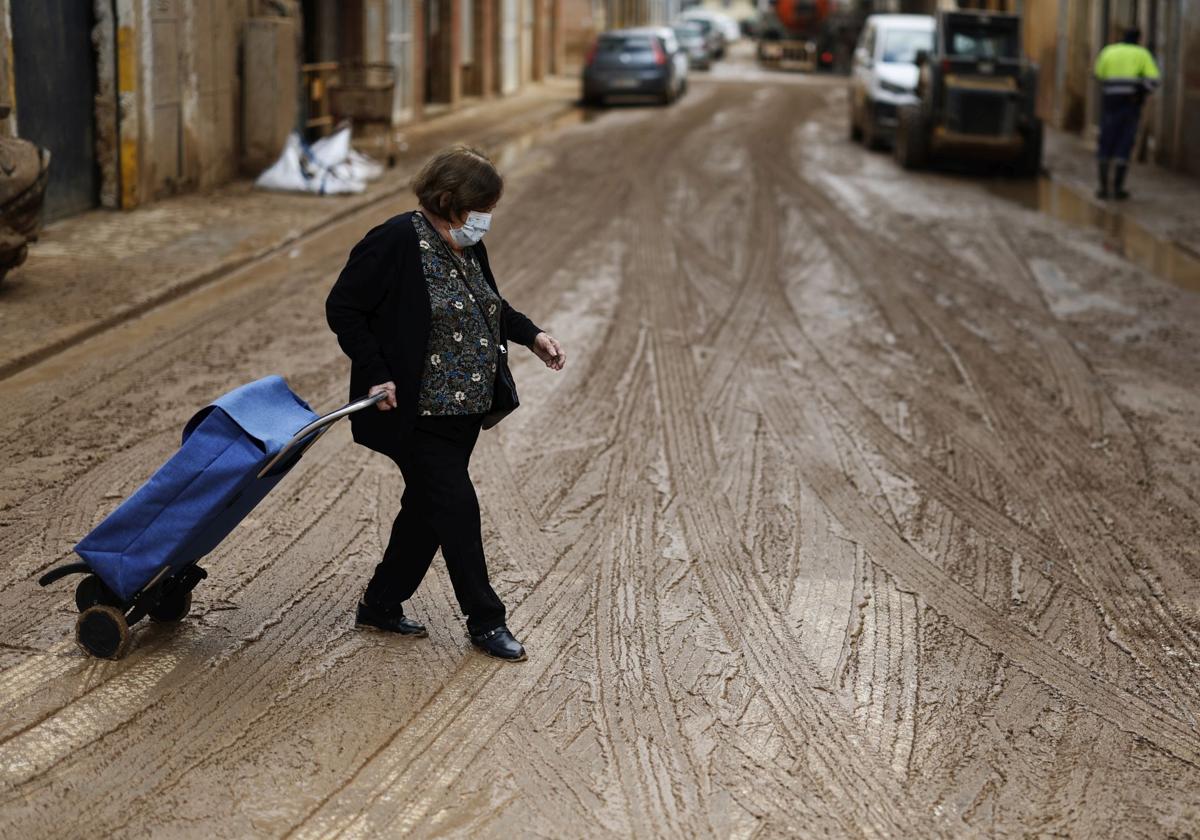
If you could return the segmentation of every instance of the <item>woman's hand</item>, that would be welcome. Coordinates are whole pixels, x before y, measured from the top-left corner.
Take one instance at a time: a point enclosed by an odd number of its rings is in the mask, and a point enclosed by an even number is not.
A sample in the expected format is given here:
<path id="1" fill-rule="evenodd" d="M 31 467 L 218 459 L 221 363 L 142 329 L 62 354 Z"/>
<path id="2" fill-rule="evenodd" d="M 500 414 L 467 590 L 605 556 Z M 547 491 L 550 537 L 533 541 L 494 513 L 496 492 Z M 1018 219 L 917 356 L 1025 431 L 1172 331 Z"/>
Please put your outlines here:
<path id="1" fill-rule="evenodd" d="M 565 353 L 558 341 L 553 337 L 544 332 L 539 332 L 530 348 L 532 352 L 550 368 L 554 370 L 561 370 L 565 364 Z"/>
<path id="2" fill-rule="evenodd" d="M 378 393 L 383 392 L 387 392 L 387 397 L 376 404 L 378 410 L 385 411 L 393 409 L 397 407 L 396 392 L 396 387 L 393 381 L 389 381 L 371 387 L 368 392 L 368 396 L 373 396 Z"/>

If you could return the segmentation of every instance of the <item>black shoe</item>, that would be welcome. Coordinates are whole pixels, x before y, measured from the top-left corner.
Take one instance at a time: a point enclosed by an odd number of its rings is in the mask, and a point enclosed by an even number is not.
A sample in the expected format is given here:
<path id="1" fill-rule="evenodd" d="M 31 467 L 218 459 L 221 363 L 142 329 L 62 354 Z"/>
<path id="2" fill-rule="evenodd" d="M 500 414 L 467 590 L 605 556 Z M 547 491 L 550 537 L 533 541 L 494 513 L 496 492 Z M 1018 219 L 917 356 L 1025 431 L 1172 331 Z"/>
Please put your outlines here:
<path id="1" fill-rule="evenodd" d="M 1118 200 L 1126 200 L 1130 198 L 1131 194 L 1127 191 L 1123 189 L 1117 189 L 1114 194 L 1114 198 Z"/>
<path id="2" fill-rule="evenodd" d="M 487 655 L 509 661 L 522 661 L 526 659 L 526 653 L 524 647 L 517 641 L 506 627 L 502 626 L 478 635 L 471 635 L 470 639 L 472 644 Z"/>
<path id="3" fill-rule="evenodd" d="M 1096 197 L 1102 200 L 1106 200 L 1110 198 L 1110 194 L 1108 190 L 1104 188 L 1096 190 Z"/>
<path id="4" fill-rule="evenodd" d="M 401 614 L 394 616 L 389 615 L 371 607 L 364 602 L 360 602 L 357 607 L 356 626 L 364 626 L 399 634 L 419 638 L 428 636 L 426 626 L 405 617 Z"/>

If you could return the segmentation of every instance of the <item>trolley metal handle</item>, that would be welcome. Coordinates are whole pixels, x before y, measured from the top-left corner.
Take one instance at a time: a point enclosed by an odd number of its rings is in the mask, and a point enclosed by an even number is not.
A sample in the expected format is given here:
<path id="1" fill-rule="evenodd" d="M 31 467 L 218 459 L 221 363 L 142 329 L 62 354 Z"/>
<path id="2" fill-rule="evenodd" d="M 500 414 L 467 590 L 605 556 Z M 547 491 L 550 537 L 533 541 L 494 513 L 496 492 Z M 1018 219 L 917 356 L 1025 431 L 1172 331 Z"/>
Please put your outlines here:
<path id="1" fill-rule="evenodd" d="M 382 392 L 359 399 L 321 417 L 302 428 L 291 439 L 262 469 L 257 475 L 259 479 L 268 474 L 280 463 L 286 460 L 296 448 L 308 438 L 312 437 L 304 447 L 305 450 L 310 446 L 330 427 L 341 418 L 373 406 L 387 398 L 387 392 Z"/>

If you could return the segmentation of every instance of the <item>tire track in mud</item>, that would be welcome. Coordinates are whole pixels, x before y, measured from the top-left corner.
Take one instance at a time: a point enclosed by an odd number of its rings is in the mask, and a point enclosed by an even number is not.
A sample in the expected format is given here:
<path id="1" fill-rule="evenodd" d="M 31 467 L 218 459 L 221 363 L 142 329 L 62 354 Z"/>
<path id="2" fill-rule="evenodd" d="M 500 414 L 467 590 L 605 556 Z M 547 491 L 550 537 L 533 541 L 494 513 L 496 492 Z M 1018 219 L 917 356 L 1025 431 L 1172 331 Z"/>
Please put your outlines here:
<path id="1" fill-rule="evenodd" d="M 829 461 L 822 448 L 837 448 L 830 437 L 826 420 L 805 401 L 769 390 L 765 384 L 757 392 L 769 395 L 761 401 L 771 424 L 778 430 L 793 426 L 798 418 L 803 421 L 804 434 L 781 435 L 793 451 L 805 476 L 822 476 L 822 481 L 810 478 L 823 502 L 853 533 L 861 534 L 874 559 L 936 610 L 951 617 L 955 624 L 974 638 L 1125 731 L 1147 738 L 1177 757 L 1195 765 L 1200 753 L 1195 732 L 1188 724 L 1137 697 L 1099 680 L 1094 674 L 1020 630 L 969 594 L 926 560 L 886 524 L 877 522 L 877 514 L 852 490 L 835 478 L 844 471 L 840 463 Z M 835 388 L 831 402 L 854 411 L 857 400 L 846 400 L 846 386 L 828 365 L 807 357 L 805 369 L 824 373 L 822 388 Z M 824 223 L 822 230 L 839 230 L 853 223 L 836 219 L 828 201 L 809 188 L 803 193 Z M 893 315 L 888 326 L 913 340 L 920 332 L 906 328 L 896 314 L 907 310 L 916 314 L 920 308 L 907 301 L 881 307 Z M 869 246 L 858 243 L 858 260 L 844 247 L 837 251 L 858 269 L 860 280 L 867 276 Z M 780 346 L 798 347 L 809 341 L 802 335 L 789 336 L 786 330 L 780 334 Z M 937 470 L 929 468 L 923 477 L 934 489 L 945 489 L 948 482 L 933 478 Z M 970 334 L 958 329 L 954 336 L 956 346 L 970 346 Z M 955 513 L 971 522 L 970 510 L 948 505 Z M 785 377 L 788 369 L 777 366 L 770 376 Z M 1015 390 L 1015 383 L 1005 382 L 1008 388 L 996 388 L 998 394 Z M 882 284 L 867 284 L 883 298 Z M 817 392 L 808 384 L 806 393 L 815 398 Z M 987 506 L 974 505 L 976 515 Z M 1005 527 L 1010 534 L 1017 529 Z M 809 444 L 814 439 L 824 443 Z"/>
<path id="2" fill-rule="evenodd" d="M 904 589 L 917 593 L 931 608 L 950 618 L 961 631 L 1071 699 L 1103 717 L 1123 731 L 1148 740 L 1187 763 L 1197 765 L 1200 760 L 1200 750 L 1195 731 L 1183 721 L 1120 688 L 1103 681 L 1088 670 L 1015 625 L 954 582 L 889 527 L 878 521 L 878 514 L 841 480 L 842 467 L 824 453 L 836 450 L 825 419 L 813 407 L 817 394 L 812 390 L 810 402 L 769 396 L 762 403 L 773 426 L 794 425 L 799 419 L 805 435 L 818 442 L 810 445 L 799 443 L 799 436 L 791 436 L 796 460 L 827 508 L 867 547 L 875 561 L 896 578 Z"/>
<path id="3" fill-rule="evenodd" d="M 763 320 L 764 313 L 777 304 L 765 291 L 779 261 L 775 253 L 777 246 L 775 239 L 768 235 L 765 243 L 755 242 L 759 247 L 751 250 L 742 272 L 746 279 L 738 282 L 736 268 L 728 267 L 700 241 L 688 236 L 687 248 L 677 248 L 675 253 L 697 255 L 713 269 L 730 278 L 729 286 L 737 288 L 737 292 L 728 303 L 719 327 L 722 339 L 712 342 L 717 345 L 728 344 L 731 338 L 738 342 L 734 349 L 717 355 L 722 363 L 712 365 L 700 385 L 705 397 L 704 402 L 712 413 L 712 433 L 722 436 L 722 429 L 728 432 L 728 418 L 734 416 L 739 394 L 743 394 L 744 380 L 732 375 L 747 354 L 753 333 Z M 757 210 L 776 207 L 768 175 L 760 166 L 748 174 L 757 194 L 768 197 L 751 202 Z M 759 240 L 763 231 L 763 217 L 770 219 L 771 210 L 763 210 L 761 218 L 757 213 L 751 218 L 750 233 Z M 897 732 L 893 736 L 899 738 L 888 750 L 894 753 L 902 768 L 905 763 L 905 749 L 897 746 L 906 739 Z M 911 712 L 915 700 L 910 696 L 889 707 L 893 710 L 907 708 L 911 726 Z M 767 623 L 781 623 L 781 616 L 764 618 Z M 787 612 L 787 602 L 781 604 L 776 600 L 780 613 Z M 804 642 L 795 638 L 789 642 L 803 648 Z M 912 659 L 906 667 L 910 676 L 914 674 Z M 892 698 L 889 692 L 884 701 L 891 704 Z M 724 440 L 724 447 L 732 446 L 732 441 Z M 681 406 L 676 406 L 676 412 L 684 411 Z M 744 185 L 747 173 L 742 173 Z"/>
<path id="4" fill-rule="evenodd" d="M 664 426 L 665 451 L 671 482 L 677 495 L 688 489 L 688 499 L 676 509 L 689 550 L 697 560 L 694 566 L 727 640 L 740 647 L 762 691 L 780 718 L 780 728 L 806 752 L 814 782 L 827 791 L 846 832 L 874 835 L 914 831 L 919 819 L 896 799 L 900 789 L 882 763 L 859 741 L 840 707 L 825 701 L 820 678 L 797 652 L 798 647 L 779 630 L 779 615 L 767 603 L 756 578 L 734 572 L 748 562 L 742 546 L 723 548 L 714 545 L 713 533 L 724 533 L 729 540 L 740 532 L 731 508 L 720 498 L 709 502 L 706 490 L 720 470 L 709 432 L 695 417 L 695 394 L 687 392 L 689 382 L 702 389 L 704 380 L 696 369 L 686 341 L 687 328 L 680 315 L 682 308 L 668 285 L 648 288 L 643 304 L 656 328 L 653 337 L 656 393 Z M 635 223 L 629 234 L 636 245 L 630 252 L 635 262 L 628 271 L 636 276 L 671 276 L 672 269 L 658 244 L 647 240 L 645 223 Z M 786 674 L 792 687 L 807 687 L 792 694 L 778 691 L 779 675 Z M 642 207 L 640 215 L 648 220 L 663 215 L 661 207 Z M 868 805 L 859 794 L 864 789 L 870 793 Z M 847 761 L 853 755 L 866 761 Z M 743 617 L 735 624 L 732 616 Z"/>
<path id="5" fill-rule="evenodd" d="M 889 311 L 896 312 L 903 311 L 898 307 L 892 307 Z M 779 425 L 785 421 L 779 420 L 775 425 Z M 788 428 L 792 428 L 789 425 Z"/>
<path id="6" fill-rule="evenodd" d="M 1133 565 L 1119 546 L 1093 540 L 1090 534 L 1108 532 L 1106 521 L 1116 521 L 1117 509 L 1095 492 L 1078 493 L 1068 475 L 1083 466 L 1088 483 L 1113 484 L 1103 463 L 1097 461 L 1096 451 L 1053 410 L 1048 410 L 1026 394 L 1027 387 L 1004 363 L 985 365 L 972 360 L 995 356 L 978 335 L 952 316 L 959 308 L 948 310 L 910 290 L 908 278 L 939 276 L 944 290 L 945 280 L 959 277 L 955 269 L 937 274 L 938 266 L 923 263 L 915 257 L 890 251 L 886 254 L 869 239 L 860 237 L 853 246 L 836 249 L 876 299 L 894 298 L 901 302 L 886 309 L 913 312 L 913 321 L 934 334 L 945 333 L 955 348 L 964 348 L 955 360 L 965 378 L 980 383 L 973 391 L 995 434 L 1008 444 L 998 458 L 1017 465 L 1008 472 L 1041 477 L 1043 485 L 1032 490 L 1044 512 L 1058 512 L 1057 535 L 1071 557 L 1073 572 L 1104 617 L 1107 626 L 1118 629 L 1124 640 L 1152 640 L 1166 635 L 1175 649 L 1193 650 L 1197 644 L 1142 580 L 1131 589 L 1128 571 Z M 1173 698 L 1187 718 L 1195 720 L 1196 681 L 1178 670 L 1173 661 L 1163 662 L 1160 645 L 1121 641 L 1139 647 L 1135 657 L 1139 664 L 1152 670 L 1160 684 L 1174 684 Z M 832 202 L 797 176 L 779 171 L 802 196 L 830 242 L 849 238 L 858 228 L 835 208 Z M 877 282 L 872 267 L 888 260 L 906 265 L 907 271 L 895 272 L 892 282 Z M 1096 555 L 1108 559 L 1101 567 L 1085 561 L 1076 547 L 1082 543 L 1093 545 Z M 1073 506 L 1076 516 L 1061 516 L 1064 502 L 1082 496 Z M 987 295 L 991 306 L 1013 305 L 992 292 Z M 924 330 L 908 330 L 911 339 L 919 348 Z M 988 306 L 973 307 L 974 318 L 987 318 Z M 960 281 L 959 290 L 965 296 L 971 294 L 975 285 Z M 1053 482 L 1056 493 L 1046 493 L 1045 481 Z M 992 393 L 1006 395 L 1002 400 L 988 399 Z M 931 345 L 925 355 L 937 352 Z M 1152 614 L 1154 622 L 1142 617 Z"/>

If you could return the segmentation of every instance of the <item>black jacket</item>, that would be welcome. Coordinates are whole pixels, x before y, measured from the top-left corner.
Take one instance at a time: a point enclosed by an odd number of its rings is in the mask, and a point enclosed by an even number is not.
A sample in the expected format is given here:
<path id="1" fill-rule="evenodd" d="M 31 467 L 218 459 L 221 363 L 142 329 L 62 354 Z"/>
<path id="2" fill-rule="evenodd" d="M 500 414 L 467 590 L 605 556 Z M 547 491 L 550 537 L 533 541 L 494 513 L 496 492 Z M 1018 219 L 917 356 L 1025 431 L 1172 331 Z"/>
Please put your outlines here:
<path id="1" fill-rule="evenodd" d="M 354 440 L 374 450 L 389 453 L 407 438 L 415 420 L 430 330 L 430 302 L 422 265 L 420 244 L 409 212 L 392 218 L 369 231 L 353 249 L 326 301 L 326 318 L 341 347 L 351 361 L 350 400 L 364 397 L 372 386 L 391 380 L 396 384 L 397 409 L 386 411 L 369 409 L 350 415 Z M 540 331 L 528 318 L 502 301 L 501 342 L 511 340 L 529 347 Z M 497 290 L 483 243 L 473 246 L 489 286 Z M 498 365 L 507 366 L 507 354 L 498 353 Z"/>

